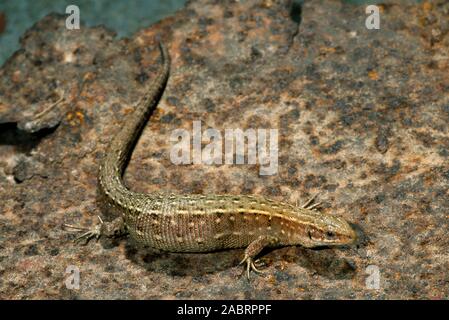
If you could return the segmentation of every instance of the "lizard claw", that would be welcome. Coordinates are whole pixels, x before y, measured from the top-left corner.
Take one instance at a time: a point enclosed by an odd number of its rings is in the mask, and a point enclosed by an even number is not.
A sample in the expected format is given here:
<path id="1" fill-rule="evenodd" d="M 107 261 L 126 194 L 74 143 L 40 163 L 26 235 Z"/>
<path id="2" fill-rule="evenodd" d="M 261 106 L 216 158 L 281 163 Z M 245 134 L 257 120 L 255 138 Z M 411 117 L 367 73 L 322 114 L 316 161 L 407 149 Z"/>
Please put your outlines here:
<path id="1" fill-rule="evenodd" d="M 85 231 L 85 232 L 73 240 L 77 245 L 83 241 L 86 246 L 87 244 L 90 240 L 94 238 L 98 241 L 102 234 L 101 229 L 103 223 L 104 223 L 100 216 L 98 216 L 100 223 L 98 224 L 92 229 L 76 226 L 68 224 L 64 224 L 64 226 L 75 230 L 76 231 Z"/>
<path id="2" fill-rule="evenodd" d="M 252 270 L 257 273 L 263 273 L 266 271 L 259 270 L 256 266 L 257 263 L 260 267 L 260 264 L 258 264 L 259 260 L 254 261 L 251 257 L 245 255 L 243 259 L 239 264 L 240 265 L 244 264 L 246 261 L 246 270 L 248 281 L 250 278 L 250 271 Z"/>

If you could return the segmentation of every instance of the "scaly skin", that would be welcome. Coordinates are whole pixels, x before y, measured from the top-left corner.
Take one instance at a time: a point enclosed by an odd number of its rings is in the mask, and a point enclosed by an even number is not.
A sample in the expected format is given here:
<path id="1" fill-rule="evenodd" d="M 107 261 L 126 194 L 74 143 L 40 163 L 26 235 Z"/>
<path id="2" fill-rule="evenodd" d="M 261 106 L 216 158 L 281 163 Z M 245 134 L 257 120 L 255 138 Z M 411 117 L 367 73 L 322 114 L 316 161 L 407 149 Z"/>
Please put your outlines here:
<path id="1" fill-rule="evenodd" d="M 110 223 L 103 223 L 82 235 L 79 239 L 87 239 L 103 236 L 112 236 L 128 232 L 138 242 L 159 249 L 175 252 L 204 252 L 234 248 L 246 248 L 242 262 L 247 264 L 248 277 L 250 269 L 258 271 L 252 259 L 265 247 L 273 247 L 295 245 L 309 247 L 350 244 L 355 240 L 356 234 L 347 222 L 341 218 L 318 212 L 311 203 L 313 199 L 301 207 L 271 200 L 259 196 L 239 195 L 182 195 L 144 194 L 131 191 L 123 184 L 122 176 L 134 146 L 151 113 L 155 109 L 162 94 L 169 76 L 170 58 L 164 46 L 160 45 L 163 62 L 161 69 L 145 95 L 138 104 L 135 111 L 126 118 L 123 126 L 111 142 L 99 171 L 99 186 L 111 205 L 118 209 L 122 216 Z"/>

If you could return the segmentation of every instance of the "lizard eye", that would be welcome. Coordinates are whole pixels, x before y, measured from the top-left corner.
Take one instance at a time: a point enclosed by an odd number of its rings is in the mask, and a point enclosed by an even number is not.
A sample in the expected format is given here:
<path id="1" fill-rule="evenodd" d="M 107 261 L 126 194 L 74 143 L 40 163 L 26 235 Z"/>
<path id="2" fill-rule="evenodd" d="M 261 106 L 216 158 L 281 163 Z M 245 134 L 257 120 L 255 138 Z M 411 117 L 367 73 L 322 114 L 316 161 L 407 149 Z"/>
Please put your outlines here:
<path id="1" fill-rule="evenodd" d="M 335 233 L 331 231 L 327 231 L 326 234 L 327 237 L 329 238 L 333 238 L 337 235 Z"/>

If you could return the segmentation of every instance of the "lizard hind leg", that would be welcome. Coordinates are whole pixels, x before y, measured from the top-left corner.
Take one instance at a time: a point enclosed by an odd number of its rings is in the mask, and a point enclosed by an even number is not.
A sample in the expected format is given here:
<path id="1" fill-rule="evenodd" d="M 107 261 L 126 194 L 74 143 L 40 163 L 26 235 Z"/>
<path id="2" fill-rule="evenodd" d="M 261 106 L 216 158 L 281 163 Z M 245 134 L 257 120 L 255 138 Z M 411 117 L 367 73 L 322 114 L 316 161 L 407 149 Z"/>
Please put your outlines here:
<path id="1" fill-rule="evenodd" d="M 117 218 L 110 222 L 105 222 L 98 216 L 100 223 L 96 225 L 91 229 L 85 228 L 67 224 L 64 224 L 64 226 L 72 229 L 75 231 L 86 231 L 74 240 L 75 244 L 84 241 L 86 245 L 90 240 L 95 238 L 97 241 L 101 236 L 110 237 L 117 237 L 127 234 L 124 221 L 122 217 Z"/>
<path id="2" fill-rule="evenodd" d="M 258 261 L 254 259 L 265 247 L 269 245 L 270 241 L 269 237 L 261 236 L 249 244 L 247 248 L 245 249 L 244 256 L 242 260 L 239 265 L 246 263 L 246 268 L 247 278 L 250 279 L 250 271 L 252 270 L 257 273 L 263 273 L 264 271 L 259 270 L 256 265 Z"/>

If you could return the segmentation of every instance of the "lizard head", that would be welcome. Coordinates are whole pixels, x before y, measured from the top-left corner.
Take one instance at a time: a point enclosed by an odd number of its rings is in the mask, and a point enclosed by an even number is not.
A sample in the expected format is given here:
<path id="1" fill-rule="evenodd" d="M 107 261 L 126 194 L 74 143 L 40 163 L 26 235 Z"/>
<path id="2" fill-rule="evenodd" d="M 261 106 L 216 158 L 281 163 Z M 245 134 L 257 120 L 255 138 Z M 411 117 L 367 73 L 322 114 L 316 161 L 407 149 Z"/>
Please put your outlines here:
<path id="1" fill-rule="evenodd" d="M 313 247 L 320 246 L 330 246 L 351 244 L 356 241 L 357 237 L 356 233 L 352 227 L 342 218 L 326 214 L 320 214 L 315 216 L 314 223 L 310 225 L 306 228 L 307 238 L 307 246 Z"/>

